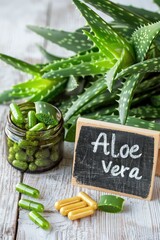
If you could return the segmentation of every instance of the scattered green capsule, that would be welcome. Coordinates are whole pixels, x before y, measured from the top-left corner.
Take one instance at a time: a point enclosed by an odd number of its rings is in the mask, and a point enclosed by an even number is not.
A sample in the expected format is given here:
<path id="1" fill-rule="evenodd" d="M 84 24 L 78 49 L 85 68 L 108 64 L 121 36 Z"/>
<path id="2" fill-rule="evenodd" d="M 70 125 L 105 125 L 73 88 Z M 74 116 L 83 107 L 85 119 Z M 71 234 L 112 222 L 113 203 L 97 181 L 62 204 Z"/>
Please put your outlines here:
<path id="1" fill-rule="evenodd" d="M 27 148 L 29 146 L 35 146 L 33 147 L 38 146 L 38 141 L 34 140 L 36 141 L 27 140 L 23 140 L 19 142 L 19 146 L 22 148 Z"/>
<path id="2" fill-rule="evenodd" d="M 40 203 L 36 202 L 26 199 L 21 199 L 18 204 L 21 208 L 32 211 L 33 210 L 37 211 L 38 212 L 43 212 L 44 210 L 44 206 Z"/>
<path id="3" fill-rule="evenodd" d="M 24 121 L 23 115 L 19 107 L 16 103 L 11 103 L 10 105 L 10 109 L 13 116 L 17 124 L 18 123 L 23 123 Z"/>
<path id="4" fill-rule="evenodd" d="M 29 196 L 31 196 L 35 198 L 39 198 L 40 194 L 39 190 L 28 185 L 22 183 L 18 183 L 16 186 L 16 190 L 19 192 Z"/>
<path id="5" fill-rule="evenodd" d="M 22 150 L 21 150 L 15 154 L 15 156 L 16 160 L 21 161 L 26 161 L 27 160 L 27 156 L 25 152 Z"/>
<path id="6" fill-rule="evenodd" d="M 37 119 L 35 115 L 35 111 L 32 110 L 28 112 L 28 125 L 29 129 L 33 128 L 36 124 L 37 123 Z"/>
<path id="7" fill-rule="evenodd" d="M 37 165 L 34 163 L 30 163 L 29 166 L 29 170 L 32 171 L 36 171 L 37 169 Z"/>
<path id="8" fill-rule="evenodd" d="M 29 218 L 36 224 L 40 227 L 44 229 L 44 230 L 48 230 L 50 227 L 50 223 L 42 216 L 37 212 L 35 211 L 31 211 L 29 214 Z"/>
<path id="9" fill-rule="evenodd" d="M 35 164 L 39 167 L 45 167 L 49 166 L 53 164 L 54 163 L 49 160 L 43 159 L 44 160 L 40 159 L 37 159 L 35 162 Z"/>
<path id="10" fill-rule="evenodd" d="M 19 169 L 24 171 L 28 168 L 28 164 L 27 163 L 22 161 L 14 160 L 12 163 L 13 166 Z"/>
<path id="11" fill-rule="evenodd" d="M 28 130 L 31 131 L 36 131 L 34 132 L 40 131 L 46 129 L 46 127 L 44 123 L 39 123 L 37 124 L 33 127 Z"/>
<path id="12" fill-rule="evenodd" d="M 43 148 L 45 149 L 42 149 L 36 152 L 35 157 L 38 158 L 43 159 L 44 158 L 48 158 L 50 156 L 50 152 L 48 148 Z"/>

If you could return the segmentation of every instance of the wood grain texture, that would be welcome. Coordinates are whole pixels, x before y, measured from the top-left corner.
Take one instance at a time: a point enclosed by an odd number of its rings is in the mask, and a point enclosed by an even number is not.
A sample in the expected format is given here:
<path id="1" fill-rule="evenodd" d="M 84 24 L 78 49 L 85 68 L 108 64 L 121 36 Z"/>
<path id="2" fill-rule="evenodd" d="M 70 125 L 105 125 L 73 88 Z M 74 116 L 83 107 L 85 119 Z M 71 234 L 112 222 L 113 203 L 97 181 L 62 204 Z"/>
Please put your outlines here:
<path id="1" fill-rule="evenodd" d="M 160 208 L 159 204 L 160 194 L 160 178 L 155 179 L 153 194 L 153 201 L 149 202 L 125 197 L 125 201 L 124 212 L 119 214 L 108 214 L 98 211 L 91 217 L 72 222 L 67 218 L 60 215 L 54 208 L 55 201 L 76 195 L 80 191 L 84 191 L 98 201 L 103 192 L 77 187 L 71 185 L 73 148 L 73 144 L 66 144 L 64 158 L 60 165 L 51 171 L 41 174 L 26 174 L 23 176 L 8 164 L 5 158 L 4 132 L 3 131 L 8 108 L 5 106 L 0 106 L 0 172 L 0 239 L 5 240 L 89 240 L 160 240 Z M 50 43 L 44 42 L 42 38 L 26 29 L 26 24 L 41 25 L 49 25 L 55 28 L 59 28 L 68 30 L 72 30 L 84 24 L 84 19 L 79 17 L 79 13 L 72 4 L 70 0 L 61 0 L 57 1 L 45 0 L 30 0 L 26 1 L 16 0 L 12 1 L 8 0 L 0 0 L 0 27 L 1 31 L 0 44 L 0 52 L 6 53 L 30 62 L 39 62 L 44 61 L 34 43 L 42 44 L 49 50 L 60 55 L 66 53 L 66 56 L 71 54 Z M 17 208 L 19 194 L 15 192 L 15 184 L 23 177 L 23 182 L 38 188 L 41 193 L 41 197 L 39 201 L 43 203 L 46 210 L 44 214 L 47 220 L 51 223 L 52 227 L 51 231 L 44 231 L 31 222 L 28 217 L 28 212 Z M 6 89 L 10 86 L 18 82 L 23 81 L 29 77 L 22 74 L 0 61 L 0 90 Z M 141 7 L 143 6 L 154 10 L 158 9 L 151 2 L 151 0 L 146 1 L 142 0 L 131 0 L 129 2 Z M 127 4 L 128 0 L 119 0 L 120 3 Z"/>

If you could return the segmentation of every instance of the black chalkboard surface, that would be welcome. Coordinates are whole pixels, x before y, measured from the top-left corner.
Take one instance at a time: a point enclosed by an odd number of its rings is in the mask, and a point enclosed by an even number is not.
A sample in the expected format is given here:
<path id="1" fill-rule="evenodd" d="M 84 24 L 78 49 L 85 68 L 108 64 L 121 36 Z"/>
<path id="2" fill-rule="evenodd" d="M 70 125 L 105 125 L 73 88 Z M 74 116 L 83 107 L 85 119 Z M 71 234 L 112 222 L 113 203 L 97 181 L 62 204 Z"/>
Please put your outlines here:
<path id="1" fill-rule="evenodd" d="M 128 195 L 150 200 L 152 191 L 158 152 L 159 132 L 114 124 L 82 118 L 79 118 L 77 125 L 75 150 L 74 155 L 73 174 L 72 183 L 104 191 L 121 193 L 123 195 Z"/>

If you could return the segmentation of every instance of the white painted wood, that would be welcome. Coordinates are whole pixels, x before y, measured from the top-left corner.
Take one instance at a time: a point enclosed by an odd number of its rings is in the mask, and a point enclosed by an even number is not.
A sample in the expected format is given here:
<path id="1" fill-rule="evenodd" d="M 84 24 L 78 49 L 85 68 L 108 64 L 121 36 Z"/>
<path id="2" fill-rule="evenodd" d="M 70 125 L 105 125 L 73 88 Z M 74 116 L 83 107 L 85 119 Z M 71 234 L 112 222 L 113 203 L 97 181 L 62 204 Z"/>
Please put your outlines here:
<path id="1" fill-rule="evenodd" d="M 100 196 L 105 193 L 76 187 L 71 185 L 71 179 L 73 148 L 73 144 L 66 144 L 64 158 L 60 165 L 51 171 L 41 174 L 25 174 L 23 178 L 23 182 L 38 188 L 41 193 L 41 198 L 38 200 L 44 204 L 46 210 L 44 215 L 51 224 L 53 228 L 49 231 L 45 231 L 41 229 L 29 220 L 27 211 L 23 210 L 17 211 L 18 195 L 15 191 L 15 184 L 20 181 L 21 175 L 18 171 L 9 166 L 5 159 L 4 148 L 4 136 L 3 129 L 4 129 L 7 107 L 0 105 L 0 167 L 1 171 L 0 182 L 0 240 L 33 240 L 123 240 L 160 240 L 160 207 L 159 203 L 160 195 L 160 178 L 155 179 L 153 194 L 153 201 L 145 201 L 129 198 L 125 198 L 125 204 L 123 213 L 117 214 L 108 214 L 98 211 L 91 217 L 73 222 L 59 214 L 54 208 L 55 201 L 76 195 L 80 191 L 84 191 L 98 201 Z M 8 0 L 0 0 L 0 27 L 1 31 L 0 44 L 0 51 L 31 62 L 40 62 L 42 58 L 35 46 L 35 42 L 43 45 L 43 39 L 35 34 L 26 30 L 25 25 L 29 24 L 46 25 L 47 22 L 51 26 L 68 30 L 72 30 L 83 25 L 84 20 L 79 17 L 79 13 L 72 4 L 70 0 L 61 0 L 57 1 L 53 0 L 27 0 L 29 1 L 16 0 L 12 1 Z M 11 85 L 17 82 L 23 81 L 26 77 L 0 61 L 0 90 L 6 89 Z M 129 2 L 141 7 L 144 6 L 151 10 L 156 10 L 155 6 L 151 4 L 151 0 L 146 1 L 140 0 L 129 1 L 122 0 L 118 2 L 126 4 Z M 49 43 L 46 48 L 60 54 L 68 54 L 67 52 L 58 48 Z M 51 17 L 48 16 L 49 11 Z"/>

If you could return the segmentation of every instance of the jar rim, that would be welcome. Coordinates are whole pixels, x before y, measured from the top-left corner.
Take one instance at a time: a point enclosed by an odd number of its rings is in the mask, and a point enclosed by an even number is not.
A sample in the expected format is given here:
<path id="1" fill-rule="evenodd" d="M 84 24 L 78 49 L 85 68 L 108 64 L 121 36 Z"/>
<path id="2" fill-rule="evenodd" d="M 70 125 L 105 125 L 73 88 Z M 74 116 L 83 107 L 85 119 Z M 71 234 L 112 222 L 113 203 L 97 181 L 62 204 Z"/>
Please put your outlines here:
<path id="1" fill-rule="evenodd" d="M 58 120 L 58 124 L 57 124 L 51 128 L 49 129 L 42 130 L 35 132 L 37 131 L 32 132 L 32 136 L 41 135 L 43 136 L 44 133 L 52 133 L 53 131 L 54 135 L 63 125 L 63 117 L 62 113 L 59 108 L 58 108 L 55 106 L 51 104 L 58 114 L 60 116 L 56 119 Z M 15 133 L 19 133 L 17 134 L 23 137 L 24 136 L 25 136 L 28 131 L 29 130 L 23 129 L 14 124 L 11 119 L 11 112 L 10 110 L 7 117 L 8 123 L 10 128 L 14 130 L 13 132 Z M 27 102 L 25 103 L 26 102 L 18 104 L 19 107 L 23 109 L 20 110 L 24 111 L 22 110 L 27 110 L 29 107 L 34 109 L 35 107 L 33 102 Z"/>

